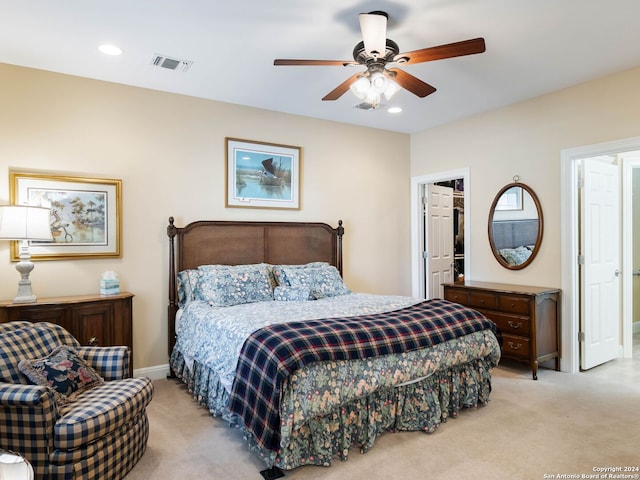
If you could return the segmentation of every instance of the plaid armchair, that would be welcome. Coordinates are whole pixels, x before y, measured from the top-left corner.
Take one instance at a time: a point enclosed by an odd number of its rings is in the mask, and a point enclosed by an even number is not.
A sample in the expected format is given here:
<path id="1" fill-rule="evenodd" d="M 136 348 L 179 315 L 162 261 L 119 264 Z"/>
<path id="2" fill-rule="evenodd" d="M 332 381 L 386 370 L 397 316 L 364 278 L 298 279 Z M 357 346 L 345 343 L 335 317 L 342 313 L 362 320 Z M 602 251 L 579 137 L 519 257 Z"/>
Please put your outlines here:
<path id="1" fill-rule="evenodd" d="M 82 346 L 66 329 L 51 323 L 36 323 L 19 321 L 0 324 L 0 447 L 23 455 L 33 466 L 36 479 L 122 479 L 142 456 L 146 448 L 149 432 L 146 408 L 153 396 L 153 386 L 149 378 L 128 378 L 129 364 L 129 352 L 127 347 L 96 347 Z M 44 358 L 58 345 L 70 345 L 105 381 L 72 397 L 68 403 L 57 402 L 50 387 L 32 384 L 18 367 L 21 360 Z"/>

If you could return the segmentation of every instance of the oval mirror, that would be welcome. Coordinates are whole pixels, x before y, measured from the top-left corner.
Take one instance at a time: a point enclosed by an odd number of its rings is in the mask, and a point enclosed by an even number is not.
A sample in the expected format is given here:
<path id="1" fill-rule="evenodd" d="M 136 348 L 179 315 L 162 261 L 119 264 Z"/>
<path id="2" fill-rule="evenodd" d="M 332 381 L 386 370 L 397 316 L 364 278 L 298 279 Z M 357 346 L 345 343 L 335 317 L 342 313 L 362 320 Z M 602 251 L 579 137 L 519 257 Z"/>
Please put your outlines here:
<path id="1" fill-rule="evenodd" d="M 493 202 L 489 213 L 488 230 L 490 246 L 495 257 L 503 267 L 514 270 L 525 268 L 532 262 L 540 248 L 543 235 L 543 218 L 541 206 L 537 196 L 530 187 L 522 183 L 514 182 L 503 187 L 497 194 Z"/>

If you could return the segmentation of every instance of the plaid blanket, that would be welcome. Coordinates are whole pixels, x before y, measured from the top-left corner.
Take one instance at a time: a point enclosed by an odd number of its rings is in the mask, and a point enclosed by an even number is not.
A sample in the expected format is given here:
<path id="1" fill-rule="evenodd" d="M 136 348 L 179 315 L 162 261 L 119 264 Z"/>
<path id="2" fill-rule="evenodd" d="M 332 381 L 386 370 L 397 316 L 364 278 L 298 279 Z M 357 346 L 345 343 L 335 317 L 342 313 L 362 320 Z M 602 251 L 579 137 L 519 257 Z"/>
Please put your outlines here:
<path id="1" fill-rule="evenodd" d="M 430 346 L 478 331 L 488 329 L 497 331 L 494 323 L 476 311 L 445 300 L 436 299 L 425 301 L 409 307 L 389 312 L 361 316 L 292 322 L 266 326 L 252 333 L 243 345 L 238 362 L 230 399 L 230 410 L 241 418 L 247 431 L 253 434 L 259 446 L 275 451 L 279 450 L 280 400 L 280 387 L 284 379 L 297 369 L 314 361 L 359 359 L 409 351 Z"/>

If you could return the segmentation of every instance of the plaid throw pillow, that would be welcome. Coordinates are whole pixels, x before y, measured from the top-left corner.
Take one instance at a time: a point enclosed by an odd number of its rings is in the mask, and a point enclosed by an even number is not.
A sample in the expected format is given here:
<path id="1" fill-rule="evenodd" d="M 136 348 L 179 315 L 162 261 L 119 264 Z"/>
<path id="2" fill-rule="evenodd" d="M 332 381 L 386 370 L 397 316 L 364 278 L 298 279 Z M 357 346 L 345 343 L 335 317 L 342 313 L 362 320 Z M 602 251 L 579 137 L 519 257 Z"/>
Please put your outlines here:
<path id="1" fill-rule="evenodd" d="M 31 360 L 21 360 L 19 364 L 20 371 L 34 384 L 52 388 L 57 404 L 62 405 L 69 402 L 77 394 L 104 382 L 103 378 L 83 359 L 79 357 L 74 349 L 65 345 L 57 346 L 49 355 L 41 359 Z"/>

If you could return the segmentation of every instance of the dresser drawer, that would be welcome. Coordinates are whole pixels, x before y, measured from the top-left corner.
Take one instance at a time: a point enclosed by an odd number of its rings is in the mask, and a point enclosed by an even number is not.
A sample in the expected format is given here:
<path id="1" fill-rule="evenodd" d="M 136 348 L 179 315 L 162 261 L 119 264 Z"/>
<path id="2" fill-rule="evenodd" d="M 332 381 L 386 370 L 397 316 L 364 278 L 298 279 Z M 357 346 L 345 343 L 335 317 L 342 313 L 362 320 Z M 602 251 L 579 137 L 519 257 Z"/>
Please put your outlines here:
<path id="1" fill-rule="evenodd" d="M 530 337 L 531 333 L 531 319 L 527 317 L 505 314 L 492 311 L 488 312 L 482 311 L 483 314 L 495 322 L 499 329 L 505 334 L 511 334 Z"/>
<path id="2" fill-rule="evenodd" d="M 530 353 L 530 340 L 527 338 L 511 335 L 503 335 L 503 348 L 502 352 L 505 357 L 520 357 L 528 360 Z"/>
<path id="3" fill-rule="evenodd" d="M 468 305 L 468 291 L 462 289 L 447 287 L 445 287 L 444 295 L 445 299 L 452 302 L 459 303 L 464 305 Z"/>
<path id="4" fill-rule="evenodd" d="M 469 301 L 468 305 L 472 307 L 478 308 L 489 309 L 497 309 L 497 303 L 498 295 L 494 293 L 490 292 L 482 291 L 473 291 L 473 290 L 469 292 Z"/>
<path id="5" fill-rule="evenodd" d="M 531 298 L 527 296 L 509 295 L 502 295 L 502 294 L 498 296 L 498 309 L 505 312 L 513 313 L 530 314 L 530 306 Z"/>

